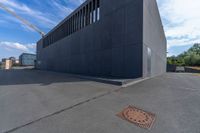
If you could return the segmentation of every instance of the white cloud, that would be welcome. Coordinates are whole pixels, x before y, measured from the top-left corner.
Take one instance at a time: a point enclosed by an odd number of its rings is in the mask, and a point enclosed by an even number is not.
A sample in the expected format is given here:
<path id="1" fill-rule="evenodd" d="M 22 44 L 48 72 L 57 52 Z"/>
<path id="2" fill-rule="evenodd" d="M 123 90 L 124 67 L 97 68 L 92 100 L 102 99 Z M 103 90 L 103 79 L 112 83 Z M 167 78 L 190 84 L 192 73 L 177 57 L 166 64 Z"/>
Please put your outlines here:
<path id="1" fill-rule="evenodd" d="M 0 0 L 0 2 L 11 10 L 17 13 L 18 15 L 23 17 L 28 20 L 32 23 L 38 27 L 41 27 L 51 29 L 56 25 L 63 19 L 68 15 L 74 10 L 73 8 L 78 6 L 86 0 L 63 0 L 66 4 L 64 4 L 61 2 L 62 0 L 51 0 L 44 2 L 38 2 L 37 0 L 35 1 L 37 2 L 33 1 L 38 4 L 33 7 L 31 7 L 17 0 Z M 6 20 L 3 22 L 11 22 L 20 23 L 22 28 L 26 28 L 25 31 L 33 31 L 28 27 L 23 25 L 25 24 L 20 21 L 16 20 L 13 16 L 11 16 L 6 13 L 2 15 L 2 19 Z M 51 9 L 51 11 L 46 10 L 47 8 Z M 41 6 L 39 10 L 37 6 Z M 70 6 L 73 5 L 75 6 Z"/>
<path id="2" fill-rule="evenodd" d="M 84 2 L 85 1 L 87 0 L 64 0 L 65 2 L 73 4 L 77 6 Z"/>
<path id="3" fill-rule="evenodd" d="M 198 0 L 158 0 L 160 7 L 161 15 L 163 19 L 166 35 L 168 38 L 168 48 L 170 48 L 174 46 L 182 46 L 191 45 L 197 42 L 200 42 L 200 7 L 200 1 Z"/>
<path id="4" fill-rule="evenodd" d="M 40 11 L 32 9 L 26 5 L 22 3 L 14 1 L 8 0 L 0 0 L 0 2 L 6 6 L 8 8 L 13 11 L 17 13 L 17 14 L 26 15 L 31 18 L 37 20 L 38 23 L 39 21 L 39 24 L 43 24 L 41 25 L 49 28 L 56 25 L 57 23 L 57 22 L 48 18 L 49 14 L 48 13 L 44 13 Z M 20 23 L 24 25 L 25 24 L 20 21 L 17 22 Z M 7 16 L 6 14 L 5 16 Z M 28 29 L 30 29 L 29 27 Z M 6 17 L 5 18 L 6 20 Z"/>
<path id="5" fill-rule="evenodd" d="M 63 19 L 65 17 L 73 11 L 73 9 L 69 7 L 67 7 L 63 5 L 57 1 L 55 0 L 51 0 L 50 3 L 51 1 L 51 5 L 57 9 L 59 13 L 59 17 L 60 15 Z"/>
<path id="6" fill-rule="evenodd" d="M 34 52 L 36 47 L 36 44 L 32 43 L 34 44 L 24 44 L 16 42 L 0 42 L 0 48 L 3 49 L 11 51 L 13 50 L 17 50 L 23 52 Z"/>

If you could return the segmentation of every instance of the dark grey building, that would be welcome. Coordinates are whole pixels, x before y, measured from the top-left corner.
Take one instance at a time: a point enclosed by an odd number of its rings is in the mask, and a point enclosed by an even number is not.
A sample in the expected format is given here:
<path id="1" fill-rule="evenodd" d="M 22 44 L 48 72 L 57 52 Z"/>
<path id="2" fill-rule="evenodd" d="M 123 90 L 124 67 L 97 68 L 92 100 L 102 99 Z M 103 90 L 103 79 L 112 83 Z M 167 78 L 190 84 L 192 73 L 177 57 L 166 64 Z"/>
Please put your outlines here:
<path id="1" fill-rule="evenodd" d="M 24 53 L 20 55 L 19 58 L 19 62 L 21 66 L 34 66 L 35 64 L 36 59 L 36 55 L 34 54 L 26 53 Z"/>
<path id="2" fill-rule="evenodd" d="M 166 71 L 166 40 L 156 1 L 157 0 L 88 0 L 84 3 L 66 18 L 51 31 L 42 39 L 37 43 L 37 67 L 38 69 L 87 75 L 94 76 L 102 76 L 122 78 L 135 78 L 160 75 Z"/>

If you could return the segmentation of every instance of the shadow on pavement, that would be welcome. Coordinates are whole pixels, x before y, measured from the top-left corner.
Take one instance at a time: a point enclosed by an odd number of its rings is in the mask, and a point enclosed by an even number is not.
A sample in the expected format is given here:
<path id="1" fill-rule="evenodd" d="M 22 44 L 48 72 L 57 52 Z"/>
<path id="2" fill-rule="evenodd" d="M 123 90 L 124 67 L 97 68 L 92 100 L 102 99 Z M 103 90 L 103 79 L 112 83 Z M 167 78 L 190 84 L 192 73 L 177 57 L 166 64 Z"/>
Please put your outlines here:
<path id="1" fill-rule="evenodd" d="M 20 70 L 14 69 L 12 70 L 0 70 L 0 86 L 5 85 L 12 85 L 29 84 L 35 84 L 48 85 L 53 83 L 70 82 L 80 82 L 87 81 L 84 79 L 80 79 L 64 73 L 60 73 L 52 72 L 42 71 L 30 69 L 22 69 Z"/>

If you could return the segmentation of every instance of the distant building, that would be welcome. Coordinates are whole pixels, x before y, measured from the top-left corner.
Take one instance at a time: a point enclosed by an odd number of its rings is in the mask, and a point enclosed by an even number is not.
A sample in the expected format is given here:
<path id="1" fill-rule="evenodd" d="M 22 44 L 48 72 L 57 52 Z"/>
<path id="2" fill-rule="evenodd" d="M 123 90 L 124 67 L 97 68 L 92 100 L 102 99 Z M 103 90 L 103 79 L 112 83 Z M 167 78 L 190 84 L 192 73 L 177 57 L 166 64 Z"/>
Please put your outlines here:
<path id="1" fill-rule="evenodd" d="M 24 53 L 20 55 L 19 58 L 20 65 L 25 66 L 34 66 L 35 64 L 36 56 L 37 55 L 28 53 Z"/>
<path id="2" fill-rule="evenodd" d="M 12 66 L 19 66 L 20 64 L 19 59 L 17 59 L 14 57 L 9 57 L 9 60 L 13 61 L 12 62 Z M 5 60 L 4 58 L 3 60 Z"/>
<path id="3" fill-rule="evenodd" d="M 3 57 L 2 62 L 4 62 L 8 59 L 4 58 Z"/>
<path id="4" fill-rule="evenodd" d="M 12 60 L 8 59 L 2 59 L 2 64 L 1 65 L 2 69 L 6 69 L 7 70 L 12 68 Z"/>
<path id="5" fill-rule="evenodd" d="M 15 64 L 16 58 L 14 57 L 10 57 L 9 60 L 11 60 L 13 65 Z"/>
<path id="6" fill-rule="evenodd" d="M 0 62 L 0 69 L 2 69 L 2 62 Z"/>

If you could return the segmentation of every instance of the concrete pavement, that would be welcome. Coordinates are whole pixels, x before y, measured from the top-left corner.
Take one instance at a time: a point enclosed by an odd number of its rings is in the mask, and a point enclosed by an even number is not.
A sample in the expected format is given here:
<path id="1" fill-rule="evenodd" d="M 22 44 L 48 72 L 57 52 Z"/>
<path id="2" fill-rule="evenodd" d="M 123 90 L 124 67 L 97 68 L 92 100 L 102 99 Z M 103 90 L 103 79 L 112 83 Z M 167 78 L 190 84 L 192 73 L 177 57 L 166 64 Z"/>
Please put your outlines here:
<path id="1" fill-rule="evenodd" d="M 13 70 L 9 71 L 0 71 L 0 132 L 27 133 L 99 133 L 153 133 L 200 133 L 200 77 L 190 74 L 176 74 L 170 73 L 151 79 L 142 82 L 129 87 L 123 88 L 117 86 L 79 79 L 63 74 L 30 70 Z M 133 105 L 135 106 L 156 114 L 156 121 L 151 130 L 142 129 L 119 118 L 115 115 L 129 105 Z"/>

